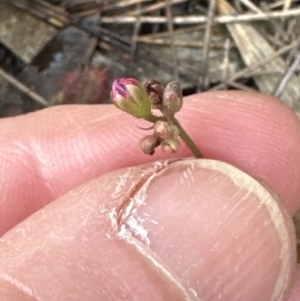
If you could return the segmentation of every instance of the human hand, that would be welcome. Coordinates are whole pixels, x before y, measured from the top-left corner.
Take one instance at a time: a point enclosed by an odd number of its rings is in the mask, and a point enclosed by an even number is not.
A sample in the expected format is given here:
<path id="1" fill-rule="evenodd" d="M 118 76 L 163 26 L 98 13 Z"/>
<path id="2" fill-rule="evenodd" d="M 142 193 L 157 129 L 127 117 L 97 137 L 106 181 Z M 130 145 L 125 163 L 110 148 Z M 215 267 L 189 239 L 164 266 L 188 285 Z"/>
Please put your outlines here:
<path id="1" fill-rule="evenodd" d="M 295 238 L 290 216 L 300 207 L 300 123 L 290 110 L 271 97 L 245 92 L 210 92 L 188 97 L 178 117 L 187 131 L 194 139 L 206 157 L 230 163 L 237 168 L 218 161 L 192 159 L 166 163 L 152 163 L 157 159 L 167 159 L 166 155 L 158 153 L 151 157 L 146 156 L 138 149 L 138 140 L 144 133 L 135 127 L 141 123 L 111 106 L 62 106 L 15 118 L 1 120 L 0 147 L 1 176 L 0 233 L 4 235 L 0 242 L 0 300 L 133 300 L 193 300 L 193 290 L 200 300 L 241 300 L 245 301 L 282 300 L 285 291 L 292 289 L 291 301 L 299 300 L 300 271 L 296 276 L 296 284 L 292 279 L 295 269 Z M 278 205 L 270 193 L 247 174 L 262 181 L 280 197 Z M 183 147 L 177 156 L 190 157 L 189 149 Z"/>

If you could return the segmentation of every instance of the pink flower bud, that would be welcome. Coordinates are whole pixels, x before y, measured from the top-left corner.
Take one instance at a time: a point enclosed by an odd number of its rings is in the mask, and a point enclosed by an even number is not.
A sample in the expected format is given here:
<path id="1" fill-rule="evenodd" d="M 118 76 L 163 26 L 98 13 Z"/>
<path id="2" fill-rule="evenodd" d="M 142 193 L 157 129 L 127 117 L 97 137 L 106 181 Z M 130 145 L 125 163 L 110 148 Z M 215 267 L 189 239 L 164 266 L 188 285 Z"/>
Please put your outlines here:
<path id="1" fill-rule="evenodd" d="M 183 99 L 181 86 L 180 82 L 176 81 L 171 81 L 166 87 L 164 93 L 163 100 L 163 104 L 165 112 L 168 115 L 173 115 L 180 110 L 183 104 Z"/>
<path id="2" fill-rule="evenodd" d="M 113 83 L 112 87 L 111 96 L 112 100 L 116 107 L 138 118 L 142 118 L 148 120 L 153 120 L 153 115 L 151 111 L 151 104 L 145 87 L 138 81 L 132 78 L 117 78 Z"/>
<path id="3" fill-rule="evenodd" d="M 171 138 L 173 139 L 168 139 L 163 141 L 161 145 L 161 147 L 162 151 L 169 154 L 176 153 L 180 148 L 180 143 L 179 139 L 177 139 Z"/>
<path id="4" fill-rule="evenodd" d="M 145 136 L 140 142 L 140 146 L 143 152 L 148 155 L 153 155 L 155 151 L 155 148 L 159 146 L 161 142 L 161 140 L 159 137 L 152 135 L 148 135 L 150 136 Z"/>
<path id="5" fill-rule="evenodd" d="M 154 79 L 151 79 L 144 84 L 147 90 L 148 95 L 153 107 L 155 107 L 160 104 L 162 104 L 164 90 L 164 86 L 158 81 Z"/>

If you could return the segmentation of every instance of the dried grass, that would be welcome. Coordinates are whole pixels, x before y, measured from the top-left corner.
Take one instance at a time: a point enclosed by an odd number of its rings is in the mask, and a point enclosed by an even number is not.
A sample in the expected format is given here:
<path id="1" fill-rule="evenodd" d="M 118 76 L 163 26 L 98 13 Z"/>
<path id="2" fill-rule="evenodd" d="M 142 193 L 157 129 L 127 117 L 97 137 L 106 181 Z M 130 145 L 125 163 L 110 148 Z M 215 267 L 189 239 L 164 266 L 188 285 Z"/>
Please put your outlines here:
<path id="1" fill-rule="evenodd" d="M 207 7 L 201 6 L 197 1 L 175 0 L 156 1 L 142 0 L 99 1 L 100 5 L 92 1 L 66 1 L 59 7 L 42 0 L 10 0 L 7 4 L 18 8 L 46 22 L 55 28 L 62 29 L 68 26 L 74 26 L 87 32 L 99 41 L 97 50 L 101 52 L 106 48 L 106 56 L 110 58 L 110 53 L 121 56 L 124 61 L 119 61 L 128 72 L 140 78 L 160 75 L 164 81 L 174 77 L 184 82 L 186 87 L 193 87 L 192 91 L 229 88 L 234 89 L 254 90 L 279 97 L 298 113 L 300 108 L 299 45 L 300 10 L 299 2 L 290 0 L 260 5 L 253 1 L 247 0 L 234 1 L 218 0 L 209 1 Z M 85 17 L 94 14 L 100 15 L 100 24 L 86 20 Z M 119 34 L 120 26 L 125 30 L 126 36 Z M 139 74 L 138 69 L 142 69 L 143 74 Z"/>

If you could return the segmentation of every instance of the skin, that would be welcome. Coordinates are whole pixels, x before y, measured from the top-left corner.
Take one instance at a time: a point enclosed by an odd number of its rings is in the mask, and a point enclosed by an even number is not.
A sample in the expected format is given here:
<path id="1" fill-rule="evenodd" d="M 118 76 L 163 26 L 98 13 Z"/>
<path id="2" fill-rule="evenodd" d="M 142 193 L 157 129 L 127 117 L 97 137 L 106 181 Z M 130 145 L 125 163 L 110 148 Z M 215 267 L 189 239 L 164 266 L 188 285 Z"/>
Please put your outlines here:
<path id="1" fill-rule="evenodd" d="M 0 300 L 176 300 L 207 300 L 300 300 L 300 271 L 296 264 L 295 237 L 291 216 L 300 208 L 300 124 L 294 113 L 279 101 L 271 97 L 253 93 L 228 91 L 204 93 L 187 97 L 178 119 L 203 152 L 206 160 L 178 159 L 192 156 L 184 145 L 172 160 L 156 162 L 170 157 L 158 151 L 151 157 L 144 155 L 138 148 L 139 139 L 148 134 L 136 127 L 146 128 L 150 124 L 135 119 L 111 106 L 63 106 L 51 108 L 23 116 L 1 120 L 0 145 L 0 177 L 1 181 L 0 216 Z"/>

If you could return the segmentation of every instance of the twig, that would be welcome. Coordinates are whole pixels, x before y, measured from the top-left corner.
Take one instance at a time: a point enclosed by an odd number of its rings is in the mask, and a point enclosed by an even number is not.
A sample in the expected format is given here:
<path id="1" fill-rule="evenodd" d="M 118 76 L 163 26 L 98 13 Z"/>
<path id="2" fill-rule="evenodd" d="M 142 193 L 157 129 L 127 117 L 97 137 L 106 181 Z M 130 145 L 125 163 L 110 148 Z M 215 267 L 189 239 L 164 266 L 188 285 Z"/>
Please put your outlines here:
<path id="1" fill-rule="evenodd" d="M 249 73 L 251 73 L 256 69 L 262 66 L 272 60 L 288 51 L 289 51 L 299 45 L 299 41 L 296 41 L 292 43 L 291 44 L 284 47 L 275 52 L 275 53 L 267 58 L 260 61 L 250 67 L 245 68 L 242 70 L 238 72 L 226 81 L 227 84 L 230 84 L 230 82 L 234 82 L 237 79 L 248 74 Z M 224 87 L 225 87 L 223 82 L 212 89 L 212 90 L 216 90 L 220 89 Z"/>
<path id="2" fill-rule="evenodd" d="M 173 73 L 174 79 L 179 79 L 178 63 L 177 52 L 176 48 L 174 44 L 175 38 L 174 39 L 173 21 L 171 9 L 171 5 L 170 0 L 166 0 L 166 15 L 168 19 L 168 29 L 171 47 L 173 63 Z"/>
<path id="3" fill-rule="evenodd" d="M 259 8 L 250 1 L 248 0 L 238 0 L 242 3 L 247 7 L 253 11 L 257 13 L 263 13 Z"/>
<path id="4" fill-rule="evenodd" d="M 207 90 L 209 85 L 209 55 L 211 36 L 211 29 L 214 17 L 215 8 L 216 4 L 216 0 L 211 0 L 209 5 L 207 16 L 208 21 L 207 21 L 204 40 L 204 44 L 202 53 L 203 71 L 202 82 L 200 82 L 201 90 Z"/>
<path id="5" fill-rule="evenodd" d="M 198 48 L 203 47 L 204 43 L 203 41 L 191 41 L 179 40 L 175 40 L 174 43 L 175 46 L 180 47 Z M 140 38 L 139 36 L 138 41 L 142 43 L 153 44 L 162 45 L 166 45 L 170 46 L 171 45 L 171 41 L 165 39 L 161 39 L 157 38 L 158 39 L 153 39 L 141 37 Z M 211 41 L 210 43 L 211 47 L 220 48 L 224 48 L 224 42 L 217 42 Z"/>
<path id="6" fill-rule="evenodd" d="M 293 1 L 291 0 L 285 0 L 283 8 L 283 11 L 288 11 L 290 8 Z"/>
<path id="7" fill-rule="evenodd" d="M 12 5 L 20 9 L 30 11 L 28 12 L 34 11 L 36 16 L 39 18 L 43 19 L 51 23 L 57 27 L 64 27 L 68 22 L 68 15 L 64 10 L 60 8 L 50 4 L 44 1 L 38 0 L 12 0 L 10 1 L 4 1 L 8 3 L 6 4 Z"/>
<path id="8" fill-rule="evenodd" d="M 120 1 L 112 4 L 108 4 L 103 7 L 103 11 L 107 11 L 113 9 L 119 8 L 123 8 L 129 6 L 130 6 L 147 2 L 149 2 L 152 0 L 123 0 L 125 1 Z"/>
<path id="9" fill-rule="evenodd" d="M 41 105 L 45 107 L 49 106 L 49 105 L 48 101 L 31 89 L 9 74 L 4 70 L 0 67 L 0 76 L 4 78 L 6 80 L 11 84 L 17 88 L 32 99 L 34 100 Z"/>
<path id="10" fill-rule="evenodd" d="M 136 23 L 134 26 L 134 29 L 132 39 L 131 57 L 131 63 L 134 62 L 136 50 L 138 39 L 139 34 L 141 26 L 140 18 L 141 14 L 141 12 Z M 139 11 L 141 8 L 141 3 L 139 3 L 137 5 Z"/>
<path id="11" fill-rule="evenodd" d="M 288 36 L 292 35 L 295 31 L 295 27 L 297 24 L 298 20 L 295 18 L 293 19 L 292 19 L 288 25 L 287 31 L 286 32 L 287 36 Z"/>
<path id="12" fill-rule="evenodd" d="M 296 55 L 295 59 L 292 65 L 288 68 L 278 84 L 277 88 L 276 88 L 274 93 L 272 94 L 276 97 L 279 97 L 282 93 L 285 86 L 292 75 L 294 71 L 295 71 L 298 66 L 300 62 L 300 54 Z"/>
<path id="13" fill-rule="evenodd" d="M 222 67 L 222 78 L 223 82 L 227 81 L 229 73 L 229 69 L 230 53 L 230 39 L 227 38 L 224 44 L 224 57 Z"/>
<path id="14" fill-rule="evenodd" d="M 235 16 L 216 16 L 214 20 L 216 24 L 217 23 L 223 24 L 227 23 L 244 22 L 250 22 L 257 21 L 268 20 L 276 18 L 286 18 L 294 16 L 300 16 L 300 8 L 296 9 L 292 9 L 288 11 L 276 11 L 267 13 L 247 14 L 243 14 Z M 182 17 L 173 17 L 173 24 L 202 24 L 208 22 L 208 18 L 205 16 L 186 16 Z M 105 23 L 132 23 L 136 22 L 136 17 L 130 16 L 126 17 L 122 16 L 122 17 L 116 16 L 118 17 L 103 17 L 102 22 Z M 144 16 L 140 19 L 142 23 L 167 23 L 167 17 L 148 16 Z"/>
<path id="15" fill-rule="evenodd" d="M 166 2 L 161 2 L 163 3 L 159 3 L 151 4 L 141 10 L 141 12 L 142 14 L 151 12 L 152 11 L 158 10 L 163 8 L 166 7 Z M 169 0 L 171 5 L 180 3 L 188 1 L 186 0 Z M 128 14 L 129 16 L 133 16 L 138 15 L 139 12 L 135 10 L 136 11 L 133 11 Z"/>
<path id="16" fill-rule="evenodd" d="M 287 42 L 287 39 L 283 24 L 282 20 L 278 19 L 280 20 L 270 20 L 271 23 L 274 27 L 275 34 L 273 38 L 274 39 L 280 42 L 283 41 Z M 265 3 L 261 3 L 262 8 L 265 10 L 265 13 L 269 13 L 271 12 L 269 6 Z"/>

